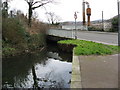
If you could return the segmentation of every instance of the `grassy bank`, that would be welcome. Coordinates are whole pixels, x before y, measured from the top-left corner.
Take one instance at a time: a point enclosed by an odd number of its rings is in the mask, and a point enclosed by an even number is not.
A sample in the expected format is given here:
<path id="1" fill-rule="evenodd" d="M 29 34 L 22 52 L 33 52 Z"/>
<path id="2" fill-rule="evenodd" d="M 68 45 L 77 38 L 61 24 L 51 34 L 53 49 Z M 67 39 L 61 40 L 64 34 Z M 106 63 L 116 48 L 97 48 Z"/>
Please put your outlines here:
<path id="1" fill-rule="evenodd" d="M 10 43 L 12 42 L 2 41 L 2 56 L 5 57 L 15 56 L 21 54 L 25 53 L 29 53 L 39 50 L 44 47 L 46 46 L 45 37 L 45 35 L 41 33 L 42 34 L 34 34 L 29 36 L 29 38 L 27 38 L 26 42 L 16 44 Z"/>
<path id="2" fill-rule="evenodd" d="M 99 43 L 92 42 L 92 41 L 78 40 L 62 40 L 57 42 L 60 44 L 72 44 L 77 45 L 74 49 L 74 51 L 76 55 L 107 55 L 114 54 L 118 53 L 118 46 L 108 45 L 103 44 Z"/>

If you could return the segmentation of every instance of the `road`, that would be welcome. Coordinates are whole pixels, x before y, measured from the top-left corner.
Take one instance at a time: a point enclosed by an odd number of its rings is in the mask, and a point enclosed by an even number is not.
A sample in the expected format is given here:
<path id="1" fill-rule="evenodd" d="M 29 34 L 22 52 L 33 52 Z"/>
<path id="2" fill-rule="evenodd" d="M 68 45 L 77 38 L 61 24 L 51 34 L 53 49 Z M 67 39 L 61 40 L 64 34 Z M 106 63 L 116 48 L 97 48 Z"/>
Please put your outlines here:
<path id="1" fill-rule="evenodd" d="M 118 45 L 118 34 L 117 33 L 105 32 L 91 31 L 78 31 L 77 34 L 78 39 L 87 40 L 98 42 L 105 43 L 105 44 Z"/>
<path id="2" fill-rule="evenodd" d="M 105 32 L 93 31 L 77 31 L 77 35 L 78 39 L 83 40 L 88 40 L 97 42 L 101 43 L 114 45 L 118 45 L 118 33 Z M 57 29 L 59 30 L 55 29 L 57 30 L 53 29 L 50 29 L 48 33 L 49 33 L 49 35 L 57 36 L 70 38 L 74 38 L 75 34 L 75 31 L 71 30 Z"/>

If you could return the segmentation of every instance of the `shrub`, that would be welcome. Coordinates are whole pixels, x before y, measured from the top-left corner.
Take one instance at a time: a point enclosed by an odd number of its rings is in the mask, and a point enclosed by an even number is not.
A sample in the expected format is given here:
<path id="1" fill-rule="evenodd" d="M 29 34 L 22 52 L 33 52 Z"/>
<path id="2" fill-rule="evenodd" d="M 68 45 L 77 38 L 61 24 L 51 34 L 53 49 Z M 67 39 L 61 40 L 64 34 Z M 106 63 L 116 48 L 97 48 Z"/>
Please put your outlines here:
<path id="1" fill-rule="evenodd" d="M 19 45 L 20 47 L 20 44 L 22 48 L 23 43 L 26 43 L 26 39 L 24 38 L 26 38 L 26 34 L 25 29 L 20 21 L 16 18 L 6 18 L 8 19 L 3 18 L 2 24 L 3 22 L 2 27 L 2 32 L 3 40 L 7 43 L 9 43 L 13 45 Z"/>
<path id="2" fill-rule="evenodd" d="M 2 50 L 4 55 L 14 55 L 15 49 L 16 48 L 5 47 L 7 48 L 3 48 Z"/>
<path id="3" fill-rule="evenodd" d="M 45 35 L 43 34 L 32 34 L 28 42 L 28 48 L 34 50 L 43 46 L 46 44 L 45 41 Z"/>
<path id="4" fill-rule="evenodd" d="M 101 28 L 97 28 L 93 26 L 89 26 L 88 29 L 88 31 L 102 31 L 102 29 Z"/>
<path id="5" fill-rule="evenodd" d="M 31 49 L 27 51 L 35 50 L 40 47 L 45 45 L 45 33 L 48 28 L 47 25 L 41 22 L 35 21 L 32 22 L 32 26 L 30 29 L 27 25 L 27 19 L 24 15 L 20 14 L 18 15 L 10 18 L 4 18 L 3 16 L 2 25 L 2 38 L 3 36 L 2 40 L 3 44 L 2 43 L 3 55 L 5 56 L 14 55 L 12 54 L 17 55 L 17 53 L 21 53 L 21 52 L 26 50 L 27 49 Z"/>
<path id="6" fill-rule="evenodd" d="M 112 30 L 110 30 L 115 32 L 118 31 L 118 17 L 114 17 L 112 20 Z"/>

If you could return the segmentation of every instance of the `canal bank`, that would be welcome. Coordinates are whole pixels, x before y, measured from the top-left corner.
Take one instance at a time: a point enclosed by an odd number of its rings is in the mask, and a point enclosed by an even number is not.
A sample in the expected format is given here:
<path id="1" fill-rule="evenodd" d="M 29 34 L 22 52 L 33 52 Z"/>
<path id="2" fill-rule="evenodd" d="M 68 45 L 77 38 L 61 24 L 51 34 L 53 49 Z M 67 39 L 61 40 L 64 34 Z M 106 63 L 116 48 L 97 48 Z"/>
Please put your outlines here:
<path id="1" fill-rule="evenodd" d="M 72 62 L 72 73 L 71 84 L 71 88 L 82 88 L 82 84 L 81 75 L 81 71 L 80 62 L 78 56 L 77 57 L 74 53 L 74 49 L 73 51 L 73 55 Z"/>
<path id="2" fill-rule="evenodd" d="M 67 53 L 63 52 L 62 51 L 58 49 L 57 44 L 50 42 L 52 43 L 47 44 L 47 48 L 40 52 L 36 52 L 28 54 L 27 53 L 22 55 L 15 56 L 7 58 L 4 58 L 3 63 L 2 61 L 3 67 L 3 72 L 2 79 L 3 77 L 2 84 L 3 88 L 13 88 L 11 89 L 18 88 L 70 88 L 70 83 L 72 67 L 72 62 L 71 64 L 72 57 L 71 53 Z"/>
<path id="3" fill-rule="evenodd" d="M 71 84 L 71 88 L 118 88 L 118 54 L 108 55 L 89 55 L 89 56 L 87 55 L 75 56 L 75 50 L 74 46 L 75 47 L 74 43 L 71 43 L 70 39 L 69 41 L 70 43 L 58 42 L 59 46 L 60 46 L 61 50 L 68 52 L 72 52 L 73 51 L 72 68 L 72 73 Z M 107 79 L 109 80 L 106 80 Z"/>
<path id="4" fill-rule="evenodd" d="M 82 82 L 81 73 L 81 69 L 80 65 L 79 56 L 76 56 L 74 52 L 74 47 L 78 46 L 77 45 L 71 44 L 65 44 L 61 43 L 63 44 L 59 43 L 58 42 L 59 49 L 60 49 L 65 52 L 72 52 L 72 71 L 71 82 L 70 87 L 71 89 L 75 88 L 80 89 L 78 88 L 82 88 Z"/>

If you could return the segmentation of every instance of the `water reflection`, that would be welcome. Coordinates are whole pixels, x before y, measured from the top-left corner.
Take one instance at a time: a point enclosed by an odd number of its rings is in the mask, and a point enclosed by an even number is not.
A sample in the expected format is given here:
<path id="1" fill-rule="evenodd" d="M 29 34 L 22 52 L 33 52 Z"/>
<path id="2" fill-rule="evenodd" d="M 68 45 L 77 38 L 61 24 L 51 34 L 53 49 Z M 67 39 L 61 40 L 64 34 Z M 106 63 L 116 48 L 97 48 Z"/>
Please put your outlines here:
<path id="1" fill-rule="evenodd" d="M 35 69 L 32 69 L 34 81 L 34 85 L 35 87 L 46 88 L 67 88 L 69 87 L 69 83 L 71 75 L 70 76 L 69 72 L 71 68 L 71 64 L 69 64 L 66 66 L 65 67 L 66 63 L 65 62 L 63 63 L 57 60 L 49 59 L 49 64 L 46 64 L 48 65 L 44 67 L 38 64 L 39 65 L 35 65 L 37 66 L 33 68 Z M 58 66 L 59 63 L 60 66 Z M 55 63 L 56 65 L 54 65 Z M 39 72 L 40 71 L 42 72 Z"/>
<path id="2" fill-rule="evenodd" d="M 6 86 L 7 84 L 11 86 L 9 87 L 15 87 L 19 85 L 15 85 L 17 84 L 13 82 L 19 82 L 23 81 L 24 82 L 28 81 L 29 77 L 29 75 L 31 71 L 32 66 L 33 66 L 37 63 L 41 63 L 42 65 L 46 65 L 46 60 L 47 62 L 46 57 L 46 51 L 44 51 L 40 53 L 28 54 L 23 55 L 10 58 L 4 59 L 3 60 L 2 65 L 3 63 L 2 70 L 3 68 L 2 76 L 3 80 L 2 81 L 4 86 L 4 82 Z M 20 84 L 19 86 L 21 86 Z"/>
<path id="3" fill-rule="evenodd" d="M 71 74 L 69 73 L 71 70 L 72 66 L 71 62 L 65 62 L 67 61 L 71 61 L 71 55 L 72 54 L 60 53 L 59 51 L 56 47 L 56 44 L 55 46 L 52 50 L 52 48 L 47 48 L 47 50 L 43 50 L 43 51 L 38 53 L 28 54 L 23 55 L 10 58 L 4 59 L 3 60 L 3 73 L 2 78 L 3 78 L 2 82 L 3 88 L 38 88 L 68 88 L 70 87 L 70 83 L 69 83 L 71 78 Z M 64 54 L 64 56 L 68 56 L 67 58 L 62 56 Z M 69 58 L 70 60 L 68 60 Z"/>

